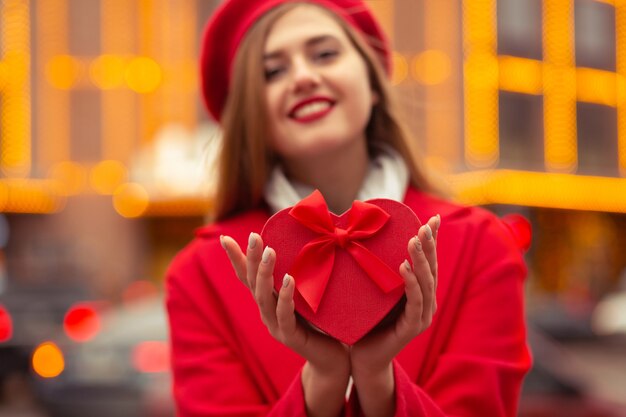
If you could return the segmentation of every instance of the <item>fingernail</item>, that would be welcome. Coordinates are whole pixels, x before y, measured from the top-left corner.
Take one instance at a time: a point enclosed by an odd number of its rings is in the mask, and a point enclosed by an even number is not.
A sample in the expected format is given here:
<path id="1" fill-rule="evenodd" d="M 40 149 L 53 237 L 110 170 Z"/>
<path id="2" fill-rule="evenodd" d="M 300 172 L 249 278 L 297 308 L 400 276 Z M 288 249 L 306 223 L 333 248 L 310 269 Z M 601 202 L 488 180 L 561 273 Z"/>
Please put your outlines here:
<path id="1" fill-rule="evenodd" d="M 416 235 L 414 239 L 414 243 L 415 247 L 418 251 L 420 251 L 422 250 L 422 246 L 421 241 L 420 241 L 418 236 Z"/>
<path id="2" fill-rule="evenodd" d="M 426 239 L 429 240 L 431 240 L 433 236 L 432 231 L 432 230 L 428 224 L 427 223 L 424 227 Z"/>
<path id="3" fill-rule="evenodd" d="M 256 238 L 254 233 L 250 233 L 249 238 L 248 245 L 250 249 L 251 249 L 255 248 L 256 244 Z"/>
<path id="4" fill-rule="evenodd" d="M 287 274 L 285 274 L 283 280 L 283 288 L 285 288 L 289 286 L 291 276 Z"/>
<path id="5" fill-rule="evenodd" d="M 440 214 L 438 214 L 436 215 L 437 219 L 437 222 L 436 223 L 438 229 L 441 224 L 441 218 Z"/>
<path id="6" fill-rule="evenodd" d="M 268 246 L 267 245 L 263 252 L 262 257 L 262 261 L 263 263 L 267 263 L 269 261 L 270 253 L 270 249 L 272 249 Z"/>
<path id="7" fill-rule="evenodd" d="M 411 271 L 411 266 L 409 262 L 405 259 L 403 263 L 403 266 L 409 271 Z"/>
<path id="8" fill-rule="evenodd" d="M 220 243 L 224 250 L 225 249 L 226 249 L 225 243 L 224 242 L 224 238 L 223 240 L 224 236 L 222 235 L 220 235 Z"/>

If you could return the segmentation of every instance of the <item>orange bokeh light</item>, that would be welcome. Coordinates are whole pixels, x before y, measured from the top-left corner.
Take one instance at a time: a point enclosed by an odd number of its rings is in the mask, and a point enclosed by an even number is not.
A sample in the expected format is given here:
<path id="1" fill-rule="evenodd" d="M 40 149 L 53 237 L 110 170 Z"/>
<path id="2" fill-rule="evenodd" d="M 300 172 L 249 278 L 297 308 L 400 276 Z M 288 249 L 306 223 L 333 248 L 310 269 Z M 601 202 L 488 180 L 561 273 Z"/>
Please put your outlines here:
<path id="1" fill-rule="evenodd" d="M 44 378 L 53 378 L 61 374 L 66 366 L 62 352 L 56 344 L 52 342 L 44 342 L 35 349 L 32 358 L 32 366 L 34 371 L 40 376 Z"/>

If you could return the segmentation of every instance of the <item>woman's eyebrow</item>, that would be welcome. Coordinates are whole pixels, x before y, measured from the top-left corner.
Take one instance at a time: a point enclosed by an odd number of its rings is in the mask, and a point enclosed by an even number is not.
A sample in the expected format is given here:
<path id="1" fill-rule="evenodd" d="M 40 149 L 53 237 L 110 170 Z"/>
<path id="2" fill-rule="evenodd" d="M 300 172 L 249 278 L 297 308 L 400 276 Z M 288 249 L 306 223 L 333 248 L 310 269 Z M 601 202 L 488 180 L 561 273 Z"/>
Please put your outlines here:
<path id="1" fill-rule="evenodd" d="M 333 40 L 337 40 L 336 36 L 324 34 L 326 35 L 321 35 L 313 37 L 309 39 L 305 42 L 305 47 L 310 47 L 315 46 L 326 41 Z M 285 53 L 279 49 L 279 50 L 270 52 L 263 55 L 263 60 L 269 60 L 279 58 Z"/>

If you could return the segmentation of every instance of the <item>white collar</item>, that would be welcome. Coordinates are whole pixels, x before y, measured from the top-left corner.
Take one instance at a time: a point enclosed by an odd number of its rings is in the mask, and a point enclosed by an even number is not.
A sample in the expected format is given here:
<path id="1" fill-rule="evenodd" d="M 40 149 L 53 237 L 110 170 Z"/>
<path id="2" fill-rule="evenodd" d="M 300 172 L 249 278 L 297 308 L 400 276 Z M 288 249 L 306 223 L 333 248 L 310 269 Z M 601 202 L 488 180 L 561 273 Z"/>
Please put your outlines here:
<path id="1" fill-rule="evenodd" d="M 401 202 L 403 201 L 409 181 L 409 171 L 401 155 L 390 146 L 385 144 L 380 144 L 376 147 L 380 150 L 376 157 L 370 160 L 368 171 L 362 186 L 357 196 L 357 200 L 363 201 L 375 198 L 386 198 Z M 276 165 L 272 171 L 264 191 L 265 200 L 273 213 L 294 205 L 314 191 L 312 187 L 298 182 L 288 180 L 281 165 Z"/>

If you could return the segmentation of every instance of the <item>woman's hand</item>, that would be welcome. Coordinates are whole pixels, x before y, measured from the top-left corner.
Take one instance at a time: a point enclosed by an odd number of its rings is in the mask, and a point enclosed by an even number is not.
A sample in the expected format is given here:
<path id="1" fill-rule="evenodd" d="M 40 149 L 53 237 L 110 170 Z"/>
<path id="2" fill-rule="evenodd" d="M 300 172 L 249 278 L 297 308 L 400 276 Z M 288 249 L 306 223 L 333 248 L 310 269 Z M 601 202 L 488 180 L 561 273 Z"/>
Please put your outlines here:
<path id="1" fill-rule="evenodd" d="M 295 287 L 294 278 L 286 275 L 277 298 L 274 293 L 274 280 L 273 275 L 276 258 L 276 252 L 268 246 L 264 250 L 261 236 L 251 232 L 246 255 L 242 252 L 238 244 L 229 236 L 222 236 L 220 240 L 240 281 L 250 289 L 258 305 L 262 320 L 273 337 L 307 360 L 303 369 L 302 378 L 308 415 L 315 416 L 335 416 L 339 414 L 343 405 L 350 372 L 350 360 L 348 348 L 339 342 L 307 326 L 296 319 L 293 298 Z"/>
<path id="2" fill-rule="evenodd" d="M 436 302 L 437 272 L 436 240 L 441 220 L 438 214 L 420 228 L 418 235 L 409 241 L 408 250 L 413 266 L 406 260 L 400 267 L 400 273 L 405 282 L 406 300 L 405 308 L 394 324 L 383 330 L 364 337 L 351 348 L 350 357 L 352 374 L 362 408 L 366 416 L 393 415 L 395 409 L 394 398 L 395 391 L 392 364 L 393 358 L 413 339 L 429 327 L 437 307 Z"/>

